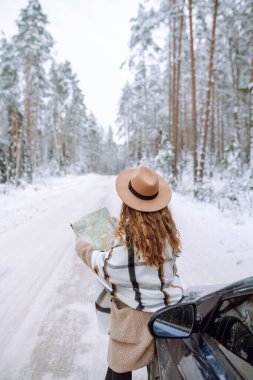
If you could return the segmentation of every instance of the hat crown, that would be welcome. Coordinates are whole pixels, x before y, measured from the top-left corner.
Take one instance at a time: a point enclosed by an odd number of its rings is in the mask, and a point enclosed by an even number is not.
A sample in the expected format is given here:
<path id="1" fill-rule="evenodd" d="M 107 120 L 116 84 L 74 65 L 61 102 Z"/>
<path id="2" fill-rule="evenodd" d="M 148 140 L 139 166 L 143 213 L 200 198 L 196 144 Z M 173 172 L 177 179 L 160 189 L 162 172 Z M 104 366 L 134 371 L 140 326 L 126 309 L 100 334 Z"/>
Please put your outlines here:
<path id="1" fill-rule="evenodd" d="M 131 184 L 134 190 L 140 194 L 144 196 L 152 196 L 157 193 L 158 193 L 159 189 L 159 180 L 158 176 L 155 172 L 148 168 L 144 166 L 140 166 L 132 177 L 131 180 Z"/>
<path id="2" fill-rule="evenodd" d="M 119 196 L 126 205 L 136 210 L 143 212 L 154 212 L 162 209 L 167 206 L 171 199 L 172 193 L 169 185 L 164 178 L 147 167 L 143 166 L 139 166 L 138 168 L 130 168 L 120 173 L 116 179 L 116 189 Z"/>

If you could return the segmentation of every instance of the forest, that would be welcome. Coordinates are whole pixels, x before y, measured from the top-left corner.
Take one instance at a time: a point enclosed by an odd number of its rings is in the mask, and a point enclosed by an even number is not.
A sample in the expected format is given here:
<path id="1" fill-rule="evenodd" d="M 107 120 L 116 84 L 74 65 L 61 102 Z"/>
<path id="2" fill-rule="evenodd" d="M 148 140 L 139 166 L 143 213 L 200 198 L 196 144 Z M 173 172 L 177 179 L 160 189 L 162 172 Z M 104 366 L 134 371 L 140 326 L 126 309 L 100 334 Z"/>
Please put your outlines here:
<path id="1" fill-rule="evenodd" d="M 141 164 L 147 164 L 167 177 L 175 189 L 181 192 L 218 205 L 220 209 L 232 209 L 239 214 L 243 208 L 253 213 L 253 0 L 144 0 L 140 2 L 137 14 L 130 20 L 129 41 L 129 55 L 121 65 L 130 70 L 133 79 L 125 84 L 119 100 L 116 120 L 117 134 L 116 139 L 111 128 L 106 132 L 86 106 L 83 91 L 80 87 L 77 75 L 72 70 L 70 62 L 58 63 L 52 52 L 54 40 L 47 30 L 48 21 L 38 0 L 29 0 L 27 7 L 21 11 L 17 20 L 18 32 L 9 40 L 3 37 L 0 43 L 0 182 L 18 185 L 39 175 L 63 175 L 69 173 L 86 173 L 93 172 L 114 174 L 126 167 Z"/>
<path id="2" fill-rule="evenodd" d="M 69 61 L 57 63 L 52 52 L 54 41 L 47 29 L 48 20 L 38 0 L 29 0 L 27 7 L 20 12 L 17 22 L 18 33 L 9 40 L 4 36 L 0 42 L 0 182 L 19 185 L 25 182 L 32 182 L 35 176 L 52 175 L 64 175 L 68 173 L 111 172 L 119 171 L 117 159 L 109 168 L 107 156 L 115 156 L 117 147 L 113 141 L 112 128 L 106 133 L 103 128 L 97 121 L 93 113 L 87 110 L 83 91 L 80 87 L 78 77 L 73 71 Z"/>

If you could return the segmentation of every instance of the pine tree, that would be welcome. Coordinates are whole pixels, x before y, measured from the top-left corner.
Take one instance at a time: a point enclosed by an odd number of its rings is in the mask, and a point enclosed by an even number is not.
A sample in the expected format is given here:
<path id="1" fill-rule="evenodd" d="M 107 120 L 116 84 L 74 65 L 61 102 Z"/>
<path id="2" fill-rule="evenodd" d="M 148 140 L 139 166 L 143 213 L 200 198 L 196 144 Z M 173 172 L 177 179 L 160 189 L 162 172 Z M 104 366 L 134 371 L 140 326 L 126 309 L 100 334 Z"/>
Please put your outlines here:
<path id="1" fill-rule="evenodd" d="M 215 181 L 224 179 L 230 163 L 228 157 L 230 148 L 236 136 L 237 143 L 234 148 L 237 153 L 238 164 L 242 173 L 248 178 L 246 174 L 252 167 L 253 136 L 252 131 L 252 105 L 253 53 L 252 36 L 253 8 L 250 0 L 237 0 L 232 4 L 227 0 L 221 2 L 204 0 L 193 2 L 189 0 L 186 5 L 183 0 L 143 1 L 134 22 L 135 29 L 132 29 L 130 58 L 131 68 L 135 76 L 121 99 L 119 120 L 123 120 L 122 116 L 128 114 L 127 122 L 129 152 L 133 146 L 132 160 L 137 164 L 140 151 L 142 161 L 146 152 L 151 150 L 147 147 L 145 134 L 147 121 L 151 127 L 148 134 L 150 146 L 156 147 L 156 165 L 160 165 L 163 172 L 167 167 L 167 175 L 173 174 L 172 179 L 177 185 L 189 172 L 188 167 L 192 166 L 193 180 L 188 183 L 197 183 L 197 172 L 201 181 L 201 186 L 195 186 L 195 196 L 212 200 L 219 196 L 218 191 L 215 187 Z M 148 162 L 153 165 L 153 155 L 148 155 Z M 167 160 L 166 164 L 162 164 L 162 156 Z M 143 50 L 145 54 L 145 67 L 143 63 Z"/>
<path id="2" fill-rule="evenodd" d="M 112 175 L 113 174 L 117 174 L 118 170 L 118 152 L 116 143 L 114 141 L 113 131 L 111 126 L 109 126 L 108 133 L 106 134 L 104 143 L 103 160 L 104 164 L 102 169 L 104 173 Z"/>
<path id="3" fill-rule="evenodd" d="M 1 156 L 0 167 L 1 179 L 4 181 L 14 181 L 19 175 L 19 158 L 23 135 L 22 115 L 20 112 L 19 89 L 19 79 L 18 66 L 16 60 L 14 46 L 12 42 L 8 42 L 4 37 L 0 43 L 0 111 L 0 134 Z"/>
<path id="4" fill-rule="evenodd" d="M 53 39 L 46 29 L 48 22 L 47 17 L 42 11 L 41 6 L 38 0 L 29 0 L 28 6 L 21 10 L 17 23 L 18 29 L 18 33 L 14 38 L 15 43 L 18 53 L 18 58 L 21 70 L 22 85 L 24 102 L 22 108 L 24 128 L 24 134 L 26 154 L 26 164 L 28 177 L 32 180 L 34 168 L 39 161 L 39 149 L 41 129 L 41 110 L 47 79 L 46 80 L 45 64 L 50 58 L 50 54 L 53 43 Z"/>
<path id="5" fill-rule="evenodd" d="M 122 93 L 119 101 L 118 110 L 117 122 L 118 128 L 118 135 L 120 138 L 124 137 L 126 144 L 127 154 L 126 161 L 126 165 L 131 165 L 134 161 L 135 139 L 132 139 L 132 132 L 136 128 L 134 127 L 135 123 L 134 120 L 135 116 L 133 112 L 135 99 L 134 98 L 134 93 L 133 89 L 129 83 L 127 83 L 122 90 Z"/>
<path id="6" fill-rule="evenodd" d="M 152 126 L 149 115 L 149 106 L 150 100 L 148 88 L 148 84 L 149 68 L 150 64 L 154 58 L 156 53 L 159 49 L 158 45 L 153 41 L 152 30 L 156 27 L 157 23 L 154 10 L 151 8 L 148 12 L 142 4 L 139 4 L 138 14 L 136 18 L 132 18 L 131 23 L 132 23 L 131 30 L 130 44 L 131 54 L 129 62 L 131 68 L 134 69 L 136 86 L 135 89 L 138 94 L 138 99 L 137 128 L 137 154 L 136 158 L 137 162 L 141 162 L 142 159 L 150 159 L 152 156 L 152 142 L 150 138 L 152 134 Z"/>
<path id="7" fill-rule="evenodd" d="M 23 179 L 31 181 L 35 174 L 41 174 L 44 170 L 49 174 L 64 174 L 69 172 L 82 173 L 89 171 L 102 171 L 103 165 L 103 152 L 106 151 L 104 144 L 108 143 L 112 147 L 114 143 L 110 140 L 106 140 L 103 130 L 92 114 L 87 115 L 84 95 L 77 76 L 73 71 L 70 62 L 57 63 L 52 55 L 53 40 L 47 29 L 48 22 L 38 0 L 29 0 L 27 7 L 21 11 L 17 23 L 19 32 L 8 42 L 4 37 L 0 42 L 0 182 L 11 181 L 18 185 Z"/>

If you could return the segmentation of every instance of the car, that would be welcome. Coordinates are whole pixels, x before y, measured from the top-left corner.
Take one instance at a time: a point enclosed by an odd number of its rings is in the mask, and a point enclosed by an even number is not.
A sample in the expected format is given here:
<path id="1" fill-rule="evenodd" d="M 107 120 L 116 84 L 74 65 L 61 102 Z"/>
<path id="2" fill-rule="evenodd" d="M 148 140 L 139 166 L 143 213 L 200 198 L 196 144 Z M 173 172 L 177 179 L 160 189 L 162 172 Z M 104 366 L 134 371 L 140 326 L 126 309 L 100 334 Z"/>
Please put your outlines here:
<path id="1" fill-rule="evenodd" d="M 207 292 L 205 287 L 190 290 L 188 295 L 179 303 L 171 306 L 167 306 L 153 314 L 148 324 L 149 331 L 155 337 L 157 356 L 157 362 L 156 369 L 149 367 L 149 379 L 172 380 L 253 380 L 253 276 L 224 287 L 218 286 L 215 290 Z"/>

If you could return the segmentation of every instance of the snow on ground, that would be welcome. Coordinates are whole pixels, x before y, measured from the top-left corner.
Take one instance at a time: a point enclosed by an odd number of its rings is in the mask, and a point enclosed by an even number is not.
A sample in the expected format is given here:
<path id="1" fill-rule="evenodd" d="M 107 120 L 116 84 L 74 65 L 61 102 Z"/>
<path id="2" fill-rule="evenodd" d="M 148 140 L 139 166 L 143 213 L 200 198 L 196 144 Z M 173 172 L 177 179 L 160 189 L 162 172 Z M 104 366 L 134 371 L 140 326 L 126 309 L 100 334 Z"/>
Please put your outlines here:
<path id="1" fill-rule="evenodd" d="M 178 260 L 178 268 L 184 283 L 187 286 L 205 284 L 221 284 L 234 282 L 244 277 L 253 276 L 253 218 L 246 216 L 242 216 L 240 220 L 232 216 L 225 215 L 213 205 L 203 203 L 182 196 L 175 193 L 172 199 L 171 207 L 176 223 L 181 235 L 183 248 L 181 257 Z"/>
<path id="2" fill-rule="evenodd" d="M 31 185 L 25 190 L 16 190 L 0 197 L 0 294 L 1 298 L 0 319 L 0 380 L 86 380 L 103 380 L 107 366 L 106 362 L 107 336 L 100 335 L 97 328 L 94 307 L 94 280 L 91 271 L 86 268 L 74 252 L 74 236 L 68 224 L 83 215 L 103 206 L 107 206 L 113 216 L 119 214 L 120 202 L 114 190 L 114 177 L 91 174 L 82 177 L 69 176 L 64 178 L 52 179 L 45 185 Z M 213 206 L 193 201 L 178 194 L 174 194 L 171 206 L 183 243 L 183 252 L 178 261 L 178 267 L 185 286 L 204 284 L 227 283 L 252 275 L 253 229 L 253 219 L 248 218 L 239 223 L 231 217 L 225 216 Z M 146 369 L 134 372 L 134 380 L 146 379 Z"/>

